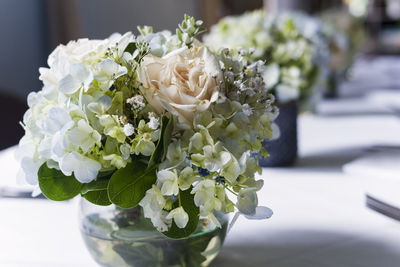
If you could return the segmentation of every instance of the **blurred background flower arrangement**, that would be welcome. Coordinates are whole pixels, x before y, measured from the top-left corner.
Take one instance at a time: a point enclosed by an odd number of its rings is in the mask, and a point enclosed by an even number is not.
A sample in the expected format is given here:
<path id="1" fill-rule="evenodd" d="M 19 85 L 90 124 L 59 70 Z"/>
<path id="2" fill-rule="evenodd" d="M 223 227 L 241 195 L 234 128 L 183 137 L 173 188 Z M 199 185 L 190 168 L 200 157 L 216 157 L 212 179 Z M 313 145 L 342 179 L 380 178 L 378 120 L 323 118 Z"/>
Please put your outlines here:
<path id="1" fill-rule="evenodd" d="M 205 43 L 217 51 L 223 47 L 228 47 L 237 51 L 251 62 L 261 61 L 266 63 L 262 74 L 269 92 L 275 96 L 281 111 L 277 121 L 278 127 L 275 131 L 275 140 L 264 142 L 264 146 L 271 152 L 270 157 L 260 159 L 261 166 L 284 166 L 293 164 L 297 155 L 297 122 L 298 104 L 301 111 L 312 110 L 315 106 L 322 93 L 323 88 L 322 84 L 326 79 L 329 55 L 328 47 L 322 33 L 322 23 L 317 19 L 306 15 L 302 13 L 288 12 L 277 15 L 265 13 L 262 9 L 237 16 L 232 16 L 224 18 L 216 25 L 212 27 L 210 33 L 204 37 Z"/>
<path id="2" fill-rule="evenodd" d="M 353 16 L 346 8 L 325 10 L 321 15 L 321 19 L 323 22 L 323 33 L 325 38 L 326 38 L 330 53 L 329 71 L 329 75 L 325 92 L 325 96 L 330 97 L 337 97 L 337 88 L 341 81 L 347 78 L 351 72 L 351 67 L 356 57 L 364 48 L 366 40 L 366 33 L 362 18 Z"/>

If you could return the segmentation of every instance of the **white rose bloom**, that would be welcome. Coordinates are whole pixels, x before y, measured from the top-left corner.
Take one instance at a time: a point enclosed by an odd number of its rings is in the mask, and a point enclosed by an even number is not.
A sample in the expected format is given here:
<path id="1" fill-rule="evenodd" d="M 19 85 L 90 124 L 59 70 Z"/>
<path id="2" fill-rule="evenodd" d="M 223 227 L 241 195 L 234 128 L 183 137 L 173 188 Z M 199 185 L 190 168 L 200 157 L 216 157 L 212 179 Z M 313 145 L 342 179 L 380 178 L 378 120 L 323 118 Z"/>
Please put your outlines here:
<path id="1" fill-rule="evenodd" d="M 219 90 L 219 83 L 222 74 L 216 57 L 204 46 L 199 44 L 189 49 L 185 47 L 177 50 L 161 58 L 151 55 L 145 56 L 138 71 L 138 79 L 142 83 L 141 90 L 149 103 L 158 114 L 168 111 L 172 114 L 178 117 L 179 122 L 187 125 L 191 125 L 195 115 L 208 109 L 211 103 L 217 101 Z"/>
<path id="2" fill-rule="evenodd" d="M 84 38 L 76 41 L 71 41 L 66 45 L 59 45 L 49 56 L 48 61 L 48 65 L 52 66 L 55 61 L 59 58 L 63 57 L 67 58 L 72 64 L 81 62 L 88 61 L 96 60 L 99 56 L 101 54 L 105 52 L 107 47 L 106 48 L 107 40 L 91 40 Z"/>
<path id="3" fill-rule="evenodd" d="M 169 214 L 165 217 L 168 219 L 174 219 L 174 220 L 176 224 L 179 228 L 184 228 L 187 224 L 189 220 L 189 216 L 188 215 L 183 208 L 184 207 L 178 207 L 169 212 Z"/>

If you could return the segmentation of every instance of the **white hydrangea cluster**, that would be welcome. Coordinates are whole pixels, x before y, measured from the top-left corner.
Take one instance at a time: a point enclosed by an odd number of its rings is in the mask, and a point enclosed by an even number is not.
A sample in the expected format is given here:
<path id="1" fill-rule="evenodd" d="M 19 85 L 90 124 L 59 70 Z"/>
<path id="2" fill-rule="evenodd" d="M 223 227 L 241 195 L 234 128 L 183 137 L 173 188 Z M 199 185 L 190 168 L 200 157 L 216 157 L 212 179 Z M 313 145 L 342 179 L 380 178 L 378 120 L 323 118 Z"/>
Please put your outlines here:
<path id="1" fill-rule="evenodd" d="M 49 68 L 40 68 L 40 78 L 44 85 L 41 91 L 29 93 L 28 102 L 29 109 L 24 116 L 23 123 L 25 135 L 20 142 L 17 157 L 21 162 L 22 169 L 21 178 L 25 178 L 28 183 L 36 185 L 38 169 L 45 162 L 51 167 L 60 169 L 66 176 L 74 173 L 77 180 L 83 183 L 89 182 L 96 178 L 100 170 L 106 170 L 124 167 L 130 159 L 130 153 L 149 155 L 155 147 L 154 142 L 158 140 L 158 127 L 145 119 L 141 120 L 136 130 L 127 120 L 125 116 L 131 112 L 124 112 L 125 105 L 124 92 L 112 89 L 125 83 L 129 91 L 129 76 L 133 76 L 137 64 L 130 53 L 124 52 L 129 43 L 134 42 L 134 37 L 130 32 L 123 35 L 115 34 L 104 40 L 96 40 L 80 39 L 57 47 L 51 54 L 48 59 Z M 129 104 L 132 108 L 143 109 L 146 102 L 141 95 L 139 101 L 133 105 Z M 136 146 L 132 146 L 129 139 L 134 133 L 138 133 L 135 137 Z M 130 91 L 127 95 L 134 94 Z M 146 138 L 146 132 L 150 137 Z"/>
<path id="2" fill-rule="evenodd" d="M 205 43 L 217 51 L 222 47 L 228 47 L 238 50 L 244 49 L 250 51 L 247 56 L 251 61 L 262 60 L 266 61 L 266 66 L 264 70 L 264 80 L 270 92 L 275 94 L 279 102 L 284 103 L 295 100 L 305 101 L 312 94 L 320 74 L 324 72 L 322 68 L 327 65 L 326 60 L 329 53 L 322 37 L 322 31 L 320 21 L 299 13 L 283 13 L 276 16 L 267 16 L 261 9 L 238 16 L 224 17 L 217 25 L 213 26 L 210 33 L 204 37 Z"/>
<path id="3" fill-rule="evenodd" d="M 72 175 L 81 183 L 94 185 L 95 190 L 106 190 L 105 198 L 100 205 L 115 203 L 128 208 L 136 196 L 128 197 L 126 203 L 121 196 L 115 197 L 110 187 L 128 183 L 136 178 L 133 171 L 121 176 L 119 171 L 146 164 L 145 168 L 135 170 L 142 175 L 141 179 L 155 179 L 150 186 L 142 180 L 139 188 L 135 188 L 132 194 L 143 193 L 143 198 L 136 203 L 143 207 L 144 216 L 150 219 L 160 232 L 168 231 L 176 225 L 179 229 L 187 227 L 189 221 L 202 219 L 204 224 L 211 228 L 221 226 L 215 215 L 215 210 L 225 213 L 237 210 L 248 217 L 268 218 L 271 214 L 269 209 L 258 209 L 257 191 L 263 186 L 263 180 L 256 180 L 255 174 L 261 172 L 256 154 L 268 155 L 260 142 L 272 137 L 271 123 L 278 116 L 278 111 L 263 79 L 263 62 L 259 61 L 249 64 L 244 56 L 228 49 L 215 54 L 193 36 L 201 31 L 201 23 L 187 16 L 175 34 L 164 32 L 153 33 L 151 26 L 140 28 L 141 35 L 135 38 L 130 32 L 122 36 L 114 35 L 103 41 L 82 39 L 57 48 L 49 57 L 49 68 L 41 68 L 41 79 L 45 85 L 42 90 L 29 96 L 29 109 L 25 115 L 23 122 L 26 134 L 20 142 L 18 154 L 26 180 L 32 184 L 38 184 L 38 171 L 44 164 L 68 177 Z M 92 188 L 88 186 L 80 193 L 84 196 Z M 124 187 L 115 194 L 130 191 Z M 114 173 L 107 178 L 103 173 Z M 104 188 L 104 178 L 109 180 Z"/>

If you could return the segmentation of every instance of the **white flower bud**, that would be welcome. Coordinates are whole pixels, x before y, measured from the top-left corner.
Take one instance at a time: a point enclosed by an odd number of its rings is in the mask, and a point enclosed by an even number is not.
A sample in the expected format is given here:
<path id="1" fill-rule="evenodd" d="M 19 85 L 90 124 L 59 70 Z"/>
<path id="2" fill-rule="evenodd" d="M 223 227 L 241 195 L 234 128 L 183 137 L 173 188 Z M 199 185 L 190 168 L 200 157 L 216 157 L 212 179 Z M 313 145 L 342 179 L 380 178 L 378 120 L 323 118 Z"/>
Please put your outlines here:
<path id="1" fill-rule="evenodd" d="M 126 136 L 130 136 L 134 134 L 135 129 L 132 124 L 128 123 L 124 125 L 123 130 L 123 131 Z"/>

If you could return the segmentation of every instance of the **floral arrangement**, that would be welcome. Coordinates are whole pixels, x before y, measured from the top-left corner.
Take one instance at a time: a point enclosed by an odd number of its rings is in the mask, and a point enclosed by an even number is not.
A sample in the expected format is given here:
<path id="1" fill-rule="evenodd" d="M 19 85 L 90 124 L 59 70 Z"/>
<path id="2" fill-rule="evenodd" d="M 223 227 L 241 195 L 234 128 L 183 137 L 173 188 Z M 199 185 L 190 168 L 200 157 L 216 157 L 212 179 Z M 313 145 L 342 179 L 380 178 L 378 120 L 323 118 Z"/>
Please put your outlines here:
<path id="1" fill-rule="evenodd" d="M 320 53 L 324 44 L 318 33 L 319 25 L 318 21 L 305 19 L 305 16 L 295 13 L 284 13 L 277 16 L 269 16 L 259 9 L 239 16 L 229 16 L 224 18 L 211 28 L 211 32 L 204 39 L 205 43 L 211 47 L 216 51 L 223 47 L 229 47 L 240 52 L 243 48 L 252 51 L 246 55 L 251 61 L 264 60 L 266 64 L 264 75 L 264 79 L 268 89 L 272 93 L 277 97 L 278 102 L 285 103 L 295 100 L 299 100 L 304 103 L 308 101 L 310 96 L 314 94 L 315 86 L 319 79 L 324 62 L 318 62 L 323 57 Z"/>
<path id="2" fill-rule="evenodd" d="M 40 80 L 44 82 L 42 90 L 30 93 L 28 97 L 29 108 L 24 116 L 22 124 L 26 135 L 21 139 L 17 155 L 22 167 L 20 178 L 37 187 L 49 199 L 59 201 L 70 199 L 78 195 L 97 205 L 107 205 L 114 204 L 122 208 L 130 208 L 139 205 L 143 208 L 144 214 L 160 232 L 171 238 L 187 237 L 195 230 L 200 220 L 210 228 L 219 227 L 219 223 L 214 215 L 215 211 L 230 213 L 236 210 L 250 218 L 267 218 L 272 214 L 268 208 L 258 206 L 257 193 L 263 186 L 263 180 L 256 180 L 255 174 L 261 172 L 255 153 L 267 154 L 260 142 L 271 137 L 271 122 L 276 118 L 278 110 L 274 105 L 274 97 L 267 93 L 267 88 L 263 80 L 263 62 L 249 63 L 244 57 L 227 48 L 215 54 L 194 37 L 203 31 L 202 22 L 186 15 L 175 34 L 166 31 L 154 33 L 151 27 L 139 27 L 140 35 L 136 37 L 130 32 L 123 35 L 115 34 L 104 40 L 79 39 L 57 47 L 48 58 L 48 68 L 40 68 Z"/>
<path id="3" fill-rule="evenodd" d="M 362 19 L 353 16 L 348 9 L 331 9 L 321 13 L 321 18 L 324 23 L 323 32 L 329 46 L 332 55 L 330 63 L 330 69 L 343 75 L 350 69 L 358 52 L 362 49 L 366 39 Z"/>

